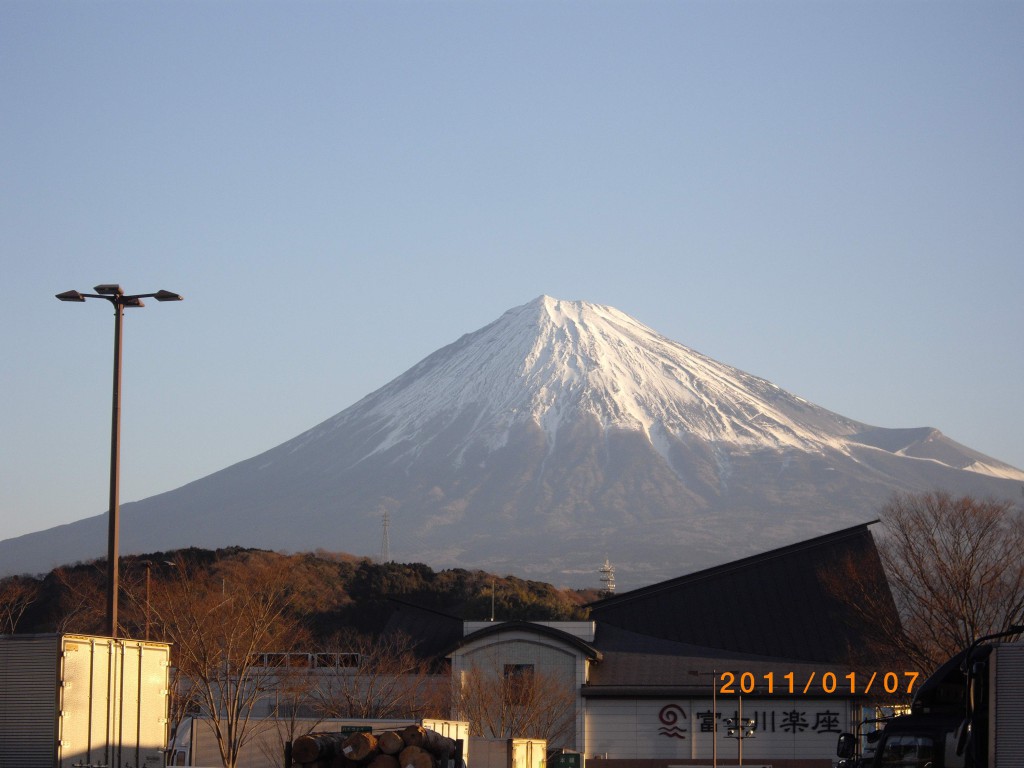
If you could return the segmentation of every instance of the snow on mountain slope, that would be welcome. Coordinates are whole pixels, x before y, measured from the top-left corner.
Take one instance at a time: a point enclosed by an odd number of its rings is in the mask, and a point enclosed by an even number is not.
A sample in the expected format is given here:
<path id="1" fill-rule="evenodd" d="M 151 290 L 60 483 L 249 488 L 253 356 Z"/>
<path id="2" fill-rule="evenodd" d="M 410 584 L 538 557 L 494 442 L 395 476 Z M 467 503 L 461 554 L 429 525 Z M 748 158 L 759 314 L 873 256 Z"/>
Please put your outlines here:
<path id="1" fill-rule="evenodd" d="M 480 443 L 493 450 L 506 444 L 513 426 L 531 422 L 544 429 L 549 447 L 555 444 L 560 425 L 591 415 L 606 429 L 641 431 L 664 458 L 669 459 L 670 438 L 727 445 L 730 452 L 794 449 L 814 453 L 828 449 L 851 453 L 850 443 L 879 446 L 863 436 L 888 432 L 843 417 L 791 395 L 770 382 L 714 360 L 665 337 L 613 307 L 543 296 L 509 311 L 493 323 L 432 354 L 391 383 L 317 428 L 308 439 L 345 427 L 358 419 L 376 422 L 376 454 L 403 443 L 411 456 L 420 453 L 436 431 L 457 422 L 470 410 L 475 414 L 458 455 L 471 443 Z M 981 460 L 952 466 L 1008 478 L 1024 479 L 1024 473 L 1004 465 L 992 467 Z M 898 430 L 917 433 L 922 441 L 937 430 Z M 913 457 L 911 441 L 899 449 Z"/>
<path id="2" fill-rule="evenodd" d="M 417 443 L 427 426 L 453 422 L 471 406 L 477 415 L 469 436 L 495 449 L 506 443 L 511 426 L 530 421 L 542 427 L 553 445 L 560 425 L 580 415 L 592 415 L 603 427 L 642 431 L 658 446 L 657 434 L 729 443 L 736 447 L 817 449 L 823 444 L 840 447 L 843 438 L 865 427 L 793 397 L 769 382 L 713 360 L 664 337 L 614 308 L 581 302 L 567 302 L 545 296 L 511 310 L 494 323 L 434 353 L 398 379 L 328 422 L 323 429 L 342 428 L 353 418 L 380 419 L 382 436 L 376 450 L 381 452 L 402 441 Z"/>

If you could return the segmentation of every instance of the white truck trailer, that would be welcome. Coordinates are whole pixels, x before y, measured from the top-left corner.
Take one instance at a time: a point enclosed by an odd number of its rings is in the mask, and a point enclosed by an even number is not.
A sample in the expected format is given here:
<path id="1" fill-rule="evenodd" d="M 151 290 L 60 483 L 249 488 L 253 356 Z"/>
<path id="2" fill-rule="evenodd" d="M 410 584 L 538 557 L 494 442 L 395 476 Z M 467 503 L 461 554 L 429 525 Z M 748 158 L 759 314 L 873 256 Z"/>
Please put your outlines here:
<path id="1" fill-rule="evenodd" d="M 160 768 L 165 765 L 168 713 L 169 673 L 169 645 L 163 643 L 68 634 L 0 635 L 0 768 Z"/>

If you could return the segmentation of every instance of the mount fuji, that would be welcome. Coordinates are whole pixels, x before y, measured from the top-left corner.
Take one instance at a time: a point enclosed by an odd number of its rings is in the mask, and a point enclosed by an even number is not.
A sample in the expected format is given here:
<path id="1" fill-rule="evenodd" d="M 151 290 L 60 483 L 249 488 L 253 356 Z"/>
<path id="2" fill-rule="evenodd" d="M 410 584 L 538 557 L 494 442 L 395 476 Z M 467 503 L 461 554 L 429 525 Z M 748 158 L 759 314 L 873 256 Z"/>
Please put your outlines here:
<path id="1" fill-rule="evenodd" d="M 431 354 L 399 377 L 314 428 L 270 450 L 174 490 L 122 506 L 121 543 L 123 553 L 235 545 L 292 551 L 324 550 L 376 556 L 387 542 L 393 559 L 446 567 L 480 568 L 574 586 L 597 586 L 597 569 L 607 558 L 616 566 L 620 585 L 637 586 L 870 520 L 893 492 L 944 490 L 959 494 L 1016 498 L 1024 472 L 958 444 L 930 427 L 895 429 L 875 427 L 849 419 L 790 394 L 770 382 L 714 360 L 665 337 L 612 307 L 541 296 Z M 7 573 L 41 571 L 59 564 L 103 555 L 106 538 L 106 514 L 0 542 L 0 569 Z"/>

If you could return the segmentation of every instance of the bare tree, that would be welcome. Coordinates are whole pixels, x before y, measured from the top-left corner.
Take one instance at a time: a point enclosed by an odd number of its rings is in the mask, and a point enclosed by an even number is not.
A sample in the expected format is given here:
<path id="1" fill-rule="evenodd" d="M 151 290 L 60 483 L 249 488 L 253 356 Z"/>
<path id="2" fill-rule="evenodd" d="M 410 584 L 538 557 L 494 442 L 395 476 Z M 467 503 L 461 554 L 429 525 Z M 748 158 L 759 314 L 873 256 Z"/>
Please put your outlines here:
<path id="1" fill-rule="evenodd" d="M 886 530 L 878 546 L 902 625 L 902 639 L 889 631 L 890 639 L 908 660 L 923 671 L 930 671 L 980 636 L 1003 629 L 1024 617 L 1024 512 L 1010 501 L 980 500 L 967 496 L 955 497 L 942 491 L 913 495 L 895 494 L 880 512 Z"/>
<path id="2" fill-rule="evenodd" d="M 260 725 L 260 734 L 258 742 L 259 751 L 269 763 L 274 764 L 283 758 L 286 743 L 295 741 L 299 737 L 314 730 L 323 718 L 317 703 L 319 699 L 320 677 L 315 667 L 315 654 L 275 654 L 276 661 L 273 665 L 275 672 L 273 705 L 268 715 Z"/>
<path id="3" fill-rule="evenodd" d="M 462 672 L 461 679 L 453 681 L 453 708 L 458 718 L 470 721 L 472 735 L 488 738 L 518 738 L 525 737 L 544 738 L 552 745 L 562 744 L 573 731 L 576 691 L 568 681 L 556 675 L 543 673 L 531 665 L 504 664 L 498 652 L 491 652 Z"/>
<path id="4" fill-rule="evenodd" d="M 256 554 L 244 562 L 201 572 L 179 558 L 172 578 L 154 585 L 151 597 L 154 627 L 165 640 L 173 643 L 172 658 L 179 671 L 179 694 L 184 700 L 177 712 L 200 711 L 209 718 L 225 768 L 236 767 L 240 751 L 249 738 L 255 706 L 271 697 L 278 678 L 275 669 L 264 662 L 266 651 L 289 651 L 300 634 L 298 622 L 288 614 L 291 599 L 281 567 L 273 558 L 262 559 Z"/>
<path id="5" fill-rule="evenodd" d="M 39 582 L 21 577 L 11 577 L 0 581 L 0 634 L 13 634 L 21 618 L 26 610 L 38 597 L 40 590 Z"/>
<path id="6" fill-rule="evenodd" d="M 417 656 L 410 638 L 396 633 L 374 638 L 343 634 L 335 639 L 319 657 L 323 662 L 319 668 L 320 682 L 318 689 L 319 701 L 324 716 L 334 718 L 344 717 L 380 719 L 440 716 L 447 712 L 448 677 L 431 674 L 429 663 Z"/>
<path id="7" fill-rule="evenodd" d="M 88 568 L 76 568 L 72 571 L 62 567 L 56 569 L 51 573 L 59 588 L 59 613 L 56 624 L 56 632 L 64 633 L 102 634 L 105 620 L 105 590 L 104 583 L 105 575 L 101 571 L 104 561 L 97 561 Z"/>

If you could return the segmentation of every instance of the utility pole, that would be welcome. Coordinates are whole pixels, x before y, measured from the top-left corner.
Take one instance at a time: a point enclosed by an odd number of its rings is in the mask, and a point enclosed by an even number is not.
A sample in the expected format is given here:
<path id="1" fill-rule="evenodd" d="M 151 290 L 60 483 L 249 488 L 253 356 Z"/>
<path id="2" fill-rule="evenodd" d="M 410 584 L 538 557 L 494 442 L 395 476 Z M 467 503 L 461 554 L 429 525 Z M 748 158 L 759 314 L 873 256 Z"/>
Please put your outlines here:
<path id="1" fill-rule="evenodd" d="M 380 555 L 380 563 L 383 564 L 390 562 L 389 543 L 389 513 L 386 507 L 383 511 L 382 532 L 382 537 Z"/>

